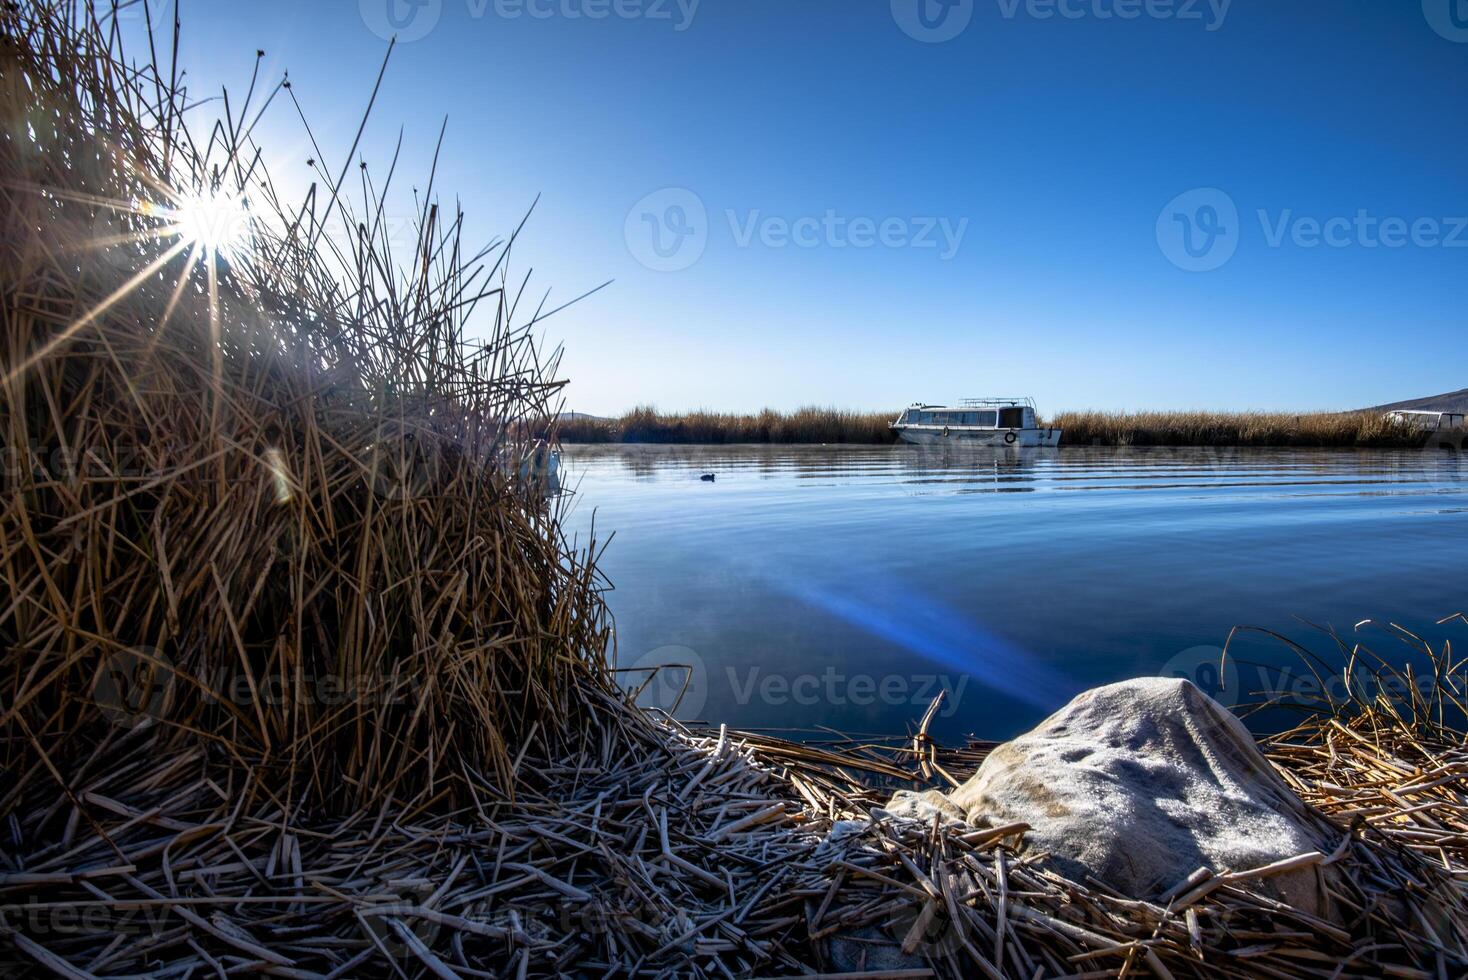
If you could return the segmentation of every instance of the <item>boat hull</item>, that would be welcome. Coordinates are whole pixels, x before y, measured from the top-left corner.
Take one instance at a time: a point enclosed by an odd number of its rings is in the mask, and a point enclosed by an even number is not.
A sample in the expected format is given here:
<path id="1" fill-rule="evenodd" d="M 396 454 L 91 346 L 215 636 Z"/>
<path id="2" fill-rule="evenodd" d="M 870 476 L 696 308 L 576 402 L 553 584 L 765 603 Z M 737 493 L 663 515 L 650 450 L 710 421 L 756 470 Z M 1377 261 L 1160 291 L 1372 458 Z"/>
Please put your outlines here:
<path id="1" fill-rule="evenodd" d="M 1062 430 L 1053 428 L 1017 429 L 972 429 L 964 427 L 918 426 L 900 425 L 892 428 L 903 442 L 919 445 L 959 445 L 969 447 L 1021 448 L 1038 448 L 1059 446 Z"/>

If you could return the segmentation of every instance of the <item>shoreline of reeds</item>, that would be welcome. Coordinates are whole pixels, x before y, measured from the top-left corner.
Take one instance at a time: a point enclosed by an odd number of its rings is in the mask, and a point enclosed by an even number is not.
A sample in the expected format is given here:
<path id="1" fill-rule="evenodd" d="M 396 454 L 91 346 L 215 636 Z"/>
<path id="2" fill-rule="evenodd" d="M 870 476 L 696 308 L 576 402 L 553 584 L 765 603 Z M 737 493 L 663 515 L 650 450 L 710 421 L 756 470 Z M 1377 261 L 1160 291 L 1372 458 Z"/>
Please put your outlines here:
<path id="1" fill-rule="evenodd" d="M 1182 411 L 1128 412 L 1066 411 L 1047 418 L 1045 424 L 1063 429 L 1062 447 L 1089 446 L 1185 447 L 1420 448 L 1425 440 L 1424 434 L 1374 412 L 1321 412 L 1307 413 Z M 673 444 L 696 445 L 766 444 L 824 444 L 891 445 L 899 441 L 889 426 L 901 412 L 865 412 L 807 406 L 789 413 L 767 409 L 755 414 L 709 412 L 664 413 L 642 406 L 616 418 L 571 417 L 558 420 L 553 427 L 564 444 Z"/>

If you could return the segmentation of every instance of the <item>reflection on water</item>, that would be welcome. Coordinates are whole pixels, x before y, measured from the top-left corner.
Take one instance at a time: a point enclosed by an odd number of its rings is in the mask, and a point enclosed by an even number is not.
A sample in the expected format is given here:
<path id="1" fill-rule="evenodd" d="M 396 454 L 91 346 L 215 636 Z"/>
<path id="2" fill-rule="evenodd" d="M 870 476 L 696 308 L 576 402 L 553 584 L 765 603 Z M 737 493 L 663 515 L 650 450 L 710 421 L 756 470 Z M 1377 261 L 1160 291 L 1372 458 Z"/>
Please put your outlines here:
<path id="1" fill-rule="evenodd" d="M 604 557 L 623 668 L 675 661 L 691 668 L 656 676 L 644 699 L 671 704 L 681 693 L 679 714 L 749 727 L 834 727 L 849 731 L 900 733 L 941 693 L 945 697 L 931 730 L 942 738 L 1008 736 L 1035 722 L 1084 687 L 1142 674 L 1188 675 L 1225 701 L 1248 701 L 1253 691 L 1295 691 L 1314 682 L 1275 643 L 1245 637 L 1220 672 L 1218 652 L 1234 624 L 1264 625 L 1328 650 L 1296 617 L 1333 626 L 1354 643 L 1353 624 L 1369 617 L 1442 636 L 1434 621 L 1467 608 L 1459 562 L 1468 533 L 1468 470 L 1455 452 L 1101 449 L 948 451 L 910 447 L 576 447 L 566 450 L 563 483 L 575 490 L 572 530 L 616 535 Z"/>

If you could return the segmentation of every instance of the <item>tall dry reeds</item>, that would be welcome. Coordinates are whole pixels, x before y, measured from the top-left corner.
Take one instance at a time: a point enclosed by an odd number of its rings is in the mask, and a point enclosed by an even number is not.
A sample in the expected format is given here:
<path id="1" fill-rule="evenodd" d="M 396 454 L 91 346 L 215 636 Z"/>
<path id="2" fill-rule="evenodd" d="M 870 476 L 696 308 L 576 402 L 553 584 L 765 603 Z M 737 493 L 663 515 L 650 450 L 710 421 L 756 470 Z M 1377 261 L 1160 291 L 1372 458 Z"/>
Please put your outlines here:
<path id="1" fill-rule="evenodd" d="M 1071 411 L 1059 413 L 1044 424 L 1063 428 L 1062 446 L 1420 448 L 1425 434 L 1372 412 L 1295 414 L 1258 412 L 1134 412 Z M 779 443 L 845 443 L 883 445 L 898 441 L 889 426 L 900 412 L 863 413 L 811 407 L 786 414 L 767 409 L 755 415 L 705 412 L 663 413 L 643 406 L 617 418 L 570 418 L 561 420 L 557 430 L 564 441 L 574 443 L 671 443 L 696 444 Z"/>
<path id="2" fill-rule="evenodd" d="M 318 160 L 319 181 L 301 205 L 281 202 L 250 131 L 264 105 L 294 99 L 287 84 L 254 84 L 242 98 L 227 94 L 214 128 L 194 134 L 180 75 L 159 66 L 126 69 L 110 15 L 62 2 L 1 11 L 0 282 L 5 332 L 0 424 L 6 455 L 0 510 L 0 680 L 0 761 L 14 777 L 0 798 L 7 813 L 33 793 L 76 795 L 85 775 L 128 744 L 145 742 L 154 758 L 194 752 L 263 778 L 283 804 L 350 812 L 384 798 L 448 808 L 473 801 L 479 779 L 510 793 L 515 759 L 533 745 L 546 752 L 585 736 L 576 685 L 603 678 L 607 625 L 590 566 L 562 544 L 554 511 L 518 480 L 518 421 L 553 413 L 558 389 L 504 280 L 510 242 L 472 251 L 460 238 L 460 216 L 437 205 L 430 180 L 408 254 L 396 254 L 382 221 L 391 179 L 379 185 L 350 157 Z M 31 813 L 25 834 L 44 834 L 84 815 L 77 802 Z M 336 213 L 357 234 L 337 242 L 323 224 Z M 195 229 L 198 220 L 236 222 L 230 228 Z"/>
<path id="3" fill-rule="evenodd" d="M 1387 419 L 1381 413 L 1367 412 L 1293 414 L 1273 412 L 1213 412 L 1201 411 L 1120 413 L 1092 411 L 1060 412 L 1049 424 L 1062 428 L 1064 446 L 1159 446 L 1373 448 L 1419 448 L 1424 441 L 1423 433 Z"/>
<path id="4" fill-rule="evenodd" d="M 558 434 L 564 442 L 587 443 L 743 444 L 847 443 L 852 444 L 891 444 L 897 440 L 889 427 L 897 413 L 866 413 L 810 406 L 786 414 L 768 408 L 754 415 L 700 411 L 671 414 L 660 413 L 653 407 L 639 407 L 616 419 L 570 418 L 559 421 Z"/>

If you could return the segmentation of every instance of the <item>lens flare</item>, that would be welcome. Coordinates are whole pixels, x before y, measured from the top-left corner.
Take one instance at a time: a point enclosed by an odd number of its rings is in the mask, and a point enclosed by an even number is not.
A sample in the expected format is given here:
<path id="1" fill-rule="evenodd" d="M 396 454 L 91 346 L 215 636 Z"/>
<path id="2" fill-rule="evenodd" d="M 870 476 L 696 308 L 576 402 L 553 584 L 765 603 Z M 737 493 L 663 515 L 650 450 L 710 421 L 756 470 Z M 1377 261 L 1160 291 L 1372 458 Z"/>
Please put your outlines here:
<path id="1" fill-rule="evenodd" d="M 245 201 L 241 198 L 218 192 L 205 192 L 184 197 L 170 211 L 170 220 L 181 239 L 199 247 L 206 258 L 222 257 L 227 260 L 236 259 L 249 250 L 253 240 L 252 217 Z"/>

